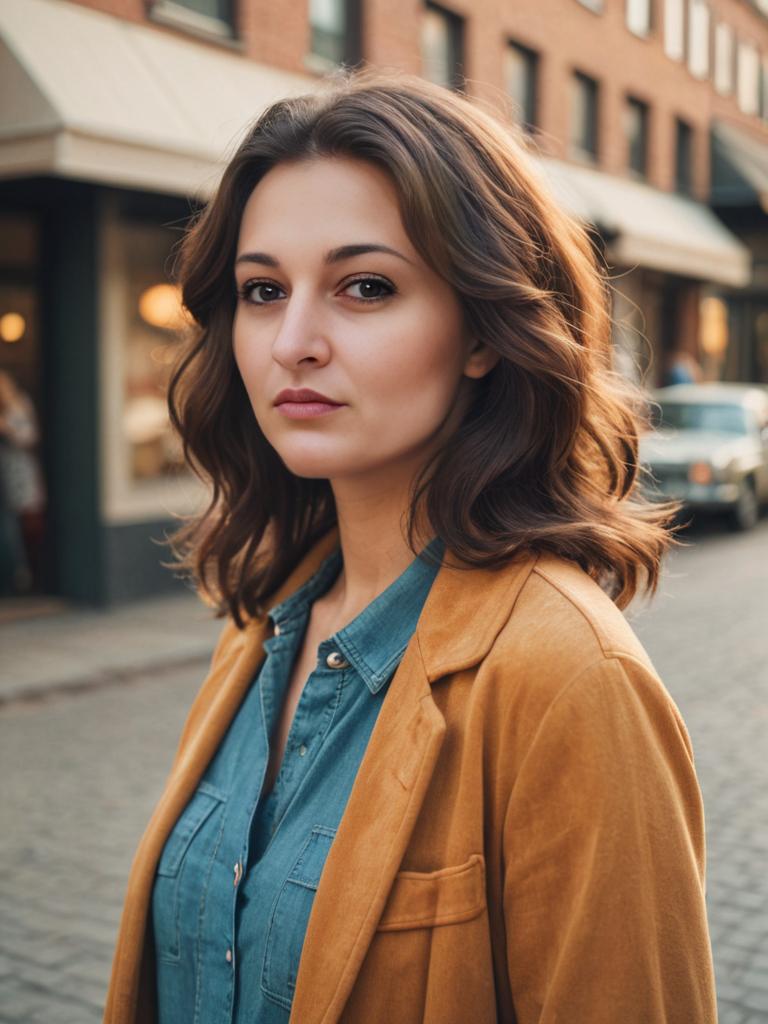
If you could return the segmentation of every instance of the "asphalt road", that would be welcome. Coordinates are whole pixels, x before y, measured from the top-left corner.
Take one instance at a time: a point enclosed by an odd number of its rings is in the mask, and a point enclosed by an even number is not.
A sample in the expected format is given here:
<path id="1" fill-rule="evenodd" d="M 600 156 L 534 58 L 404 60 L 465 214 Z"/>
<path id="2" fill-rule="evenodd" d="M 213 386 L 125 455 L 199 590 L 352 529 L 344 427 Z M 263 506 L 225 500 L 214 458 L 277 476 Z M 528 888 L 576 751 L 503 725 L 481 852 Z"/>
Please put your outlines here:
<path id="1" fill-rule="evenodd" d="M 184 715 L 206 671 L 203 662 L 108 680 L 82 692 L 54 692 L 44 699 L 6 703 L 0 714 L 0 1024 L 98 1024 L 101 1013 L 126 875 L 135 845 L 161 789 Z M 655 602 L 648 608 L 635 605 L 627 614 L 682 712 L 692 737 L 707 815 L 709 852 L 708 897 L 722 1024 L 768 1024 L 768 519 L 752 533 L 737 536 L 711 524 L 697 527 L 685 537 L 691 546 L 672 555 Z"/>

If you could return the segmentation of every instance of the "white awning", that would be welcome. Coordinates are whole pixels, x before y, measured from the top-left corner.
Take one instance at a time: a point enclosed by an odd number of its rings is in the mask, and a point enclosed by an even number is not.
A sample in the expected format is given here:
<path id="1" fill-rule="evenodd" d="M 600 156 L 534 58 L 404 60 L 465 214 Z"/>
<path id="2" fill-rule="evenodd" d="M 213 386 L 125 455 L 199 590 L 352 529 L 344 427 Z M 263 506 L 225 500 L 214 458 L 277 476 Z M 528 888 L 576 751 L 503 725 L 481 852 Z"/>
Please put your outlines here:
<path id="1" fill-rule="evenodd" d="M 573 216 L 596 227 L 606 239 L 606 257 L 612 266 L 623 267 L 639 266 L 730 286 L 742 287 L 751 280 L 751 256 L 747 247 L 722 223 L 708 206 L 680 195 L 661 191 L 643 183 L 549 158 L 539 158 L 535 161 L 554 196 Z"/>
<path id="2" fill-rule="evenodd" d="M 204 198 L 216 188 L 222 170 L 249 125 L 272 100 L 313 90 L 318 79 L 277 70 L 195 40 L 120 19 L 61 0 L 1 0 L 0 5 L 0 178 L 53 175 Z"/>

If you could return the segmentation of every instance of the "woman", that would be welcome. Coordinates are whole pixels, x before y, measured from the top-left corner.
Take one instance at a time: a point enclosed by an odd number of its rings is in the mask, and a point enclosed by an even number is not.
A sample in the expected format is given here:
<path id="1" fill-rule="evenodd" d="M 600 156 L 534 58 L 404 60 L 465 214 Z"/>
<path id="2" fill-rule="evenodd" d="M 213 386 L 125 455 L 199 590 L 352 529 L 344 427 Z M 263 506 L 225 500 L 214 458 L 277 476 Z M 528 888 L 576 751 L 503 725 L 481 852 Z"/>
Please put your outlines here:
<path id="1" fill-rule="evenodd" d="M 612 370 L 606 291 L 587 237 L 543 193 L 506 127 L 462 98 L 420 80 L 364 72 L 339 76 L 319 94 L 277 102 L 259 118 L 225 171 L 218 193 L 184 239 L 180 265 L 184 302 L 198 325 L 171 383 L 170 406 L 190 463 L 214 486 L 209 512 L 183 529 L 179 543 L 204 592 L 229 614 L 209 672 L 187 720 L 167 785 L 133 863 L 104 1020 L 111 1022 L 491 1022 L 708 1022 L 716 1020 L 703 892 L 704 822 L 689 740 L 679 714 L 620 610 L 642 586 L 653 591 L 669 540 L 669 507 L 651 507 L 636 494 L 638 416 L 634 393 Z"/>
<path id="2" fill-rule="evenodd" d="M 33 563 L 39 550 L 45 499 L 43 479 L 35 449 L 39 441 L 39 427 L 33 403 L 8 372 L 0 370 L 0 594 L 30 591 L 34 583 Z"/>

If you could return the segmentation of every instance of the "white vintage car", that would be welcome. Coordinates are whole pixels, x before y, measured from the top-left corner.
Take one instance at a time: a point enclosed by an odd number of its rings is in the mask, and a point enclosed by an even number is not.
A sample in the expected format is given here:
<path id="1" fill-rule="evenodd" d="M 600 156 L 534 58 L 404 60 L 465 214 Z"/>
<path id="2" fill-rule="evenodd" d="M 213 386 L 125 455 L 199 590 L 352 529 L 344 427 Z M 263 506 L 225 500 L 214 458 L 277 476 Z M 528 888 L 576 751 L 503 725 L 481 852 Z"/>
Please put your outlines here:
<path id="1" fill-rule="evenodd" d="M 759 385 L 723 383 L 702 384 L 682 384 L 656 389 L 650 393 L 653 430 L 640 438 L 640 460 L 653 477 L 643 474 L 641 485 L 649 497 L 659 500 L 680 500 L 687 511 L 725 512 L 735 530 L 751 529 L 759 518 L 761 506 L 768 504 L 768 390 Z"/>

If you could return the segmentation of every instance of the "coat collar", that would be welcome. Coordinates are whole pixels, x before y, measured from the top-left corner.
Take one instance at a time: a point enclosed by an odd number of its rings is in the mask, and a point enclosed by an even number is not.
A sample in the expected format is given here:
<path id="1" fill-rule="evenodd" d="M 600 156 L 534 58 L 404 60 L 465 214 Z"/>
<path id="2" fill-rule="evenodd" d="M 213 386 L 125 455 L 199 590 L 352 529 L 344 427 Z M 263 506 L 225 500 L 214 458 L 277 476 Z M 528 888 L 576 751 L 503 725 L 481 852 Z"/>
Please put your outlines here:
<path id="1" fill-rule="evenodd" d="M 539 557 L 535 554 L 522 554 L 512 561 L 496 568 L 478 568 L 463 561 L 447 550 L 442 565 L 433 583 L 419 619 L 416 632 L 427 676 L 431 683 L 443 675 L 470 667 L 485 657 L 502 627 L 509 617 L 517 597 Z M 265 605 L 270 608 L 284 601 L 315 573 L 325 559 L 339 544 L 339 529 L 335 526 L 318 540 Z M 268 614 L 264 611 L 246 627 L 263 632 Z M 473 609 L 471 628 L 467 628 L 467 608 Z"/>

